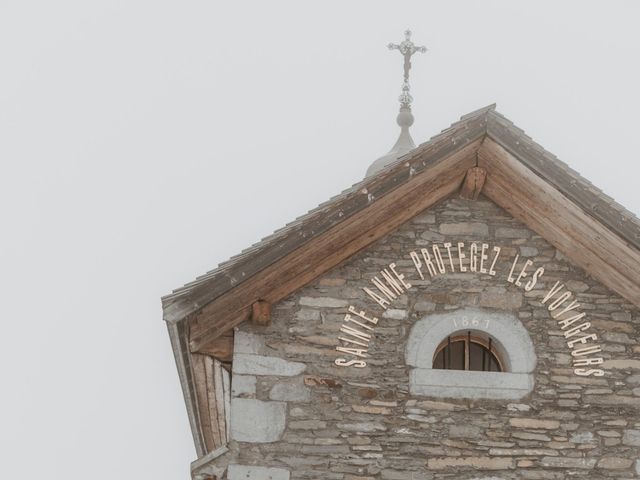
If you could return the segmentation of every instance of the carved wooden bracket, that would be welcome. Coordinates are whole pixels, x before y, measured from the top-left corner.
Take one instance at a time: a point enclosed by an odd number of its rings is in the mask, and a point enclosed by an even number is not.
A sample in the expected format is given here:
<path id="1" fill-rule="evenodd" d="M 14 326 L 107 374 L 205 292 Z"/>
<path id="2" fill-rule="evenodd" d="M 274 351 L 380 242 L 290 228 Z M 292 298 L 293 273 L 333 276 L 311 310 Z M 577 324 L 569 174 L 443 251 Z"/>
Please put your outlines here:
<path id="1" fill-rule="evenodd" d="M 469 200 L 477 200 L 478 197 L 485 183 L 487 172 L 483 167 L 473 167 L 468 170 L 460 190 L 460 197 Z"/>
<path id="2" fill-rule="evenodd" d="M 271 319 L 271 303 L 263 300 L 259 300 L 252 304 L 251 319 L 253 324 L 261 326 L 269 326 Z"/>

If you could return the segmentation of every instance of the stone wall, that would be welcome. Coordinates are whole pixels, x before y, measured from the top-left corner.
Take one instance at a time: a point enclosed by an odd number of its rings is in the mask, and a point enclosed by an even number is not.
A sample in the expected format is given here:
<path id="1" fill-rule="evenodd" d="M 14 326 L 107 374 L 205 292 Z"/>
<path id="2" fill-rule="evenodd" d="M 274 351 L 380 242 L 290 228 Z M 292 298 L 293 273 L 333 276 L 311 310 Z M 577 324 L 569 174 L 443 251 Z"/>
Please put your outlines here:
<path id="1" fill-rule="evenodd" d="M 571 264 L 551 245 L 489 201 L 482 199 L 474 202 L 451 199 L 429 210 L 274 307 L 271 326 L 259 328 L 245 323 L 236 331 L 232 383 L 232 437 L 228 479 L 258 480 L 317 479 L 354 480 L 497 479 L 640 478 L 640 360 L 636 360 L 640 327 L 640 311 Z M 428 315 L 470 308 L 509 313 L 523 324 L 530 336 L 537 359 L 532 392 L 520 400 L 452 399 L 410 395 L 410 368 L 404 359 L 411 326 Z M 508 271 L 516 253 L 545 268 L 545 274 L 529 293 L 506 282 L 502 276 L 466 272 L 419 281 L 407 252 L 434 242 L 479 241 L 501 246 L 504 254 L 497 260 L 500 271 Z M 576 377 L 564 336 L 540 298 L 558 280 L 563 281 L 576 295 L 603 347 L 606 374 L 602 377 Z M 365 368 L 345 368 L 334 365 L 338 333 L 349 304 L 380 315 Z M 416 284 L 384 312 L 361 290 L 392 261 Z"/>

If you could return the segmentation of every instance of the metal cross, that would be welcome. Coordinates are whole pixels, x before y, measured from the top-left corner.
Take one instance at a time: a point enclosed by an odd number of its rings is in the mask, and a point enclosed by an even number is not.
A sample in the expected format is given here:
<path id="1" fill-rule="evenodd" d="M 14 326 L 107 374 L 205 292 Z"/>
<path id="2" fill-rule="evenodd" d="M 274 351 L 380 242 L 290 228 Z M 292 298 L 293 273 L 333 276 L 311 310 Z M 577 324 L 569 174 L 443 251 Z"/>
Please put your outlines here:
<path id="1" fill-rule="evenodd" d="M 404 32 L 405 36 L 405 40 L 399 44 L 389 43 L 387 47 L 391 50 L 396 49 L 400 51 L 404 58 L 404 82 L 408 84 L 409 78 L 409 71 L 411 67 L 410 59 L 413 54 L 417 52 L 423 53 L 427 51 L 427 48 L 424 46 L 416 46 L 411 40 L 411 35 L 412 33 L 409 29 Z"/>

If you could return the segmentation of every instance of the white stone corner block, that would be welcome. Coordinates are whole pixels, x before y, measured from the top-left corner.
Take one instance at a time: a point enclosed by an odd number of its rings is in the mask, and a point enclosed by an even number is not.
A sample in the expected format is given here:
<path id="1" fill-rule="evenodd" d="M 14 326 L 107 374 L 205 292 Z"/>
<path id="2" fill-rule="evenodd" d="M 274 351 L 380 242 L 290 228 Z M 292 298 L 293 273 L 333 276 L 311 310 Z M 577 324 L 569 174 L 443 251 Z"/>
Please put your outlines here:
<path id="1" fill-rule="evenodd" d="M 228 467 L 227 478 L 229 480 L 290 480 L 290 473 L 288 470 L 281 468 L 275 468 L 258 466 L 240 465 L 231 465 Z"/>
<path id="2" fill-rule="evenodd" d="M 281 437 L 285 429 L 286 421 L 286 403 L 274 401 L 262 401 L 253 399 L 233 398 L 231 402 L 231 438 L 239 442 L 262 443 L 268 443 L 278 441 Z"/>
<path id="3" fill-rule="evenodd" d="M 231 395 L 235 397 L 246 395 L 256 395 L 256 386 L 257 380 L 256 376 L 242 375 L 237 374 L 232 376 L 231 383 Z"/>
<path id="4" fill-rule="evenodd" d="M 289 361 L 276 357 L 238 353 L 234 353 L 232 370 L 234 374 L 253 375 L 290 376 L 295 376 L 300 374 L 305 371 L 306 367 L 304 363 Z"/>

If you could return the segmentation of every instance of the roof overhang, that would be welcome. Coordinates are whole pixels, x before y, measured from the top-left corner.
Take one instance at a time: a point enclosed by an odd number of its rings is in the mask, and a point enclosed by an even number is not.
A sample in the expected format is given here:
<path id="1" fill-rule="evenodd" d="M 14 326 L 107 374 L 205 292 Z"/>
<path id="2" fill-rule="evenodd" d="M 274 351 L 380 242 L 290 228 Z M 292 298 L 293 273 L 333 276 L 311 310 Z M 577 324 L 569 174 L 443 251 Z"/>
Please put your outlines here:
<path id="1" fill-rule="evenodd" d="M 638 219 L 546 151 L 494 110 L 493 105 L 465 116 L 458 122 L 377 174 L 364 180 L 203 276 L 163 298 L 164 319 L 172 324 L 189 318 L 190 332 L 189 344 L 191 351 L 198 351 L 230 328 L 249 318 L 252 305 L 258 301 L 277 302 L 396 228 L 416 214 L 445 198 L 459 188 L 469 167 L 480 166 L 486 169 L 487 177 L 483 193 L 550 242 L 574 262 L 607 286 L 640 307 L 640 223 Z"/>

